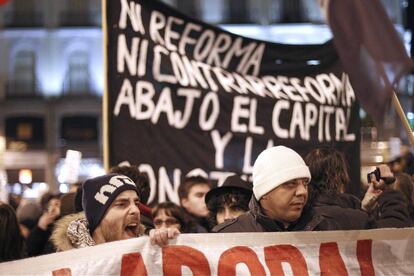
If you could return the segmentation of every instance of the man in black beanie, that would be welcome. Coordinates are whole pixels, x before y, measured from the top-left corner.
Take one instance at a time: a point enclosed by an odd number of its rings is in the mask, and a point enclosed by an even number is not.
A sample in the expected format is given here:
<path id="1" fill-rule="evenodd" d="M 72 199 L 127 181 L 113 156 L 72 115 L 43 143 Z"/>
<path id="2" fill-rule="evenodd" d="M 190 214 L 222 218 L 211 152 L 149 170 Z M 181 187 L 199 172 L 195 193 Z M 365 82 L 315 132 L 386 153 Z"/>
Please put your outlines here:
<path id="1" fill-rule="evenodd" d="M 144 228 L 140 220 L 140 212 L 138 206 L 140 202 L 140 194 L 134 182 L 126 176 L 119 174 L 109 174 L 87 180 L 82 187 L 82 205 L 85 212 L 67 216 L 58 222 L 52 236 L 52 240 L 58 251 L 63 251 L 75 248 L 80 248 L 115 241 L 138 237 L 144 234 Z M 150 231 L 150 240 L 152 244 L 156 244 L 162 246 L 167 244 L 169 239 L 175 238 L 180 232 L 153 230 Z"/>
<path id="2" fill-rule="evenodd" d="M 74 248 L 79 248 L 114 241 L 138 237 L 144 233 L 143 227 L 140 223 L 140 213 L 138 206 L 140 201 L 139 192 L 134 182 L 129 178 L 123 175 L 117 174 L 108 174 L 87 180 L 82 186 L 82 205 L 84 212 L 73 215 L 66 216 L 63 220 L 59 222 L 52 236 L 52 240 L 59 252 Z"/>
<path id="3" fill-rule="evenodd" d="M 112 241 L 137 237 L 141 234 L 139 229 L 140 223 L 140 212 L 138 206 L 140 201 L 139 192 L 134 182 L 129 178 L 123 175 L 113 174 L 107 175 L 88 180 L 83 184 L 83 192 L 82 203 L 88 223 L 88 229 L 93 239 L 97 244 Z"/>

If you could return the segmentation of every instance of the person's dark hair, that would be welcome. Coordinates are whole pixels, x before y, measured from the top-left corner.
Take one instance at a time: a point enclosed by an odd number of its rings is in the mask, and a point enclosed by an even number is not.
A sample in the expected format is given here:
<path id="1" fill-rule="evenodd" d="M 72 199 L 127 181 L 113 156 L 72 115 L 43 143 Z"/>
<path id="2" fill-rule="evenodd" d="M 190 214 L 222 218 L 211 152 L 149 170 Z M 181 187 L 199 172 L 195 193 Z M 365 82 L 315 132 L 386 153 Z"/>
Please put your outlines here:
<path id="1" fill-rule="evenodd" d="M 181 227 L 180 230 L 181 233 L 190 233 L 190 229 L 191 227 L 189 218 L 188 218 L 186 213 L 182 207 L 175 204 L 176 203 L 170 202 L 164 202 L 156 205 L 152 210 L 152 217 L 155 218 L 158 214 L 159 212 L 164 211 L 166 215 L 173 217 L 178 221 Z"/>
<path id="2" fill-rule="evenodd" d="M 211 185 L 209 181 L 205 178 L 200 176 L 193 176 L 191 177 L 186 177 L 179 187 L 178 192 L 178 193 L 180 200 L 181 200 L 188 197 L 189 192 L 193 186 L 198 185 L 207 185 L 211 187 Z"/>
<path id="3" fill-rule="evenodd" d="M 20 259 L 24 256 L 24 239 L 20 231 L 19 225 L 17 219 L 16 214 L 13 208 L 8 204 L 0 202 L 0 262 L 10 261 Z"/>
<path id="4" fill-rule="evenodd" d="M 82 200 L 83 193 L 82 184 L 77 189 L 75 193 L 74 204 L 75 212 L 79 212 L 83 211 Z"/>
<path id="5" fill-rule="evenodd" d="M 42 210 L 45 211 L 47 210 L 49 202 L 53 199 L 59 199 L 60 201 L 61 195 L 62 194 L 56 193 L 52 193 L 48 192 L 44 194 L 41 197 L 40 203 L 41 203 Z"/>
<path id="6" fill-rule="evenodd" d="M 42 214 L 43 211 L 38 203 L 29 201 L 22 204 L 19 207 L 16 211 L 16 215 L 19 223 L 22 225 L 26 226 L 29 230 L 32 230 L 37 224 L 39 219 Z"/>
<path id="7" fill-rule="evenodd" d="M 110 173 L 115 173 L 124 175 L 128 177 L 136 184 L 138 189 L 140 193 L 139 198 L 140 196 L 140 200 L 143 204 L 147 204 L 150 194 L 150 186 L 147 174 L 145 173 L 140 172 L 137 166 L 115 166 L 110 169 Z"/>
<path id="8" fill-rule="evenodd" d="M 209 211 L 209 222 L 213 228 L 217 223 L 216 216 L 218 212 L 224 210 L 225 206 L 231 209 L 236 210 L 240 210 L 246 212 L 249 210 L 249 202 L 251 198 L 251 194 L 245 192 L 241 192 L 240 189 L 235 189 L 230 191 L 211 198 L 207 203 L 207 207 Z"/>
<path id="9" fill-rule="evenodd" d="M 17 195 L 12 193 L 9 193 L 8 198 L 9 205 L 16 211 L 18 208 L 20 204 L 22 197 L 21 195 Z"/>
<path id="10" fill-rule="evenodd" d="M 346 187 L 350 180 L 348 173 L 348 166 L 343 154 L 334 148 L 317 148 L 308 153 L 305 158 L 305 161 L 309 168 L 312 178 L 310 184 L 314 191 L 321 193 L 340 193 L 342 189 Z"/>
<path id="11" fill-rule="evenodd" d="M 77 212 L 75 208 L 75 199 L 76 193 L 74 192 L 68 192 L 70 193 L 63 194 L 61 197 L 60 216 L 64 216 L 75 213 Z"/>
<path id="12" fill-rule="evenodd" d="M 82 181 L 77 181 L 75 182 L 70 184 L 70 190 L 72 191 L 76 190 L 80 187 L 82 186 Z"/>
<path id="13" fill-rule="evenodd" d="M 400 173 L 396 175 L 396 184 L 398 184 L 399 185 L 394 185 L 395 189 L 401 192 L 403 195 L 408 204 L 414 205 L 414 184 L 412 179 L 411 176 L 405 173 Z"/>
<path id="14" fill-rule="evenodd" d="M 404 165 L 403 172 L 408 174 L 411 175 L 414 173 L 414 155 L 409 151 L 407 151 L 403 156 L 404 161 Z"/>

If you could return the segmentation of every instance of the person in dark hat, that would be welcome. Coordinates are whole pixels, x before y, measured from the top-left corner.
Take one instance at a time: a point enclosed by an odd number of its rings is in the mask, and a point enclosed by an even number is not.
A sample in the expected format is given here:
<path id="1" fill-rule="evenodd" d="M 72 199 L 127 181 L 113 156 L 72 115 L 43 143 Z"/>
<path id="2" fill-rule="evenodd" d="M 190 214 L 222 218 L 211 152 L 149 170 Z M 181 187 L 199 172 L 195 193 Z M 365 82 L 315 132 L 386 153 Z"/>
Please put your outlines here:
<path id="1" fill-rule="evenodd" d="M 138 207 L 140 201 L 139 192 L 134 182 L 129 178 L 123 175 L 117 174 L 109 174 L 86 180 L 82 187 L 82 205 L 84 212 L 64 217 L 57 225 L 52 235 L 52 240 L 58 251 L 62 251 L 74 248 L 79 248 L 114 241 L 137 237 L 143 233 L 140 222 L 140 213 Z"/>
<path id="2" fill-rule="evenodd" d="M 108 242 L 123 240 L 138 237 L 144 235 L 144 228 L 140 220 L 140 211 L 138 207 L 140 202 L 140 193 L 136 185 L 129 177 L 119 174 L 107 174 L 96 178 L 88 179 L 82 186 L 82 205 L 84 212 L 66 216 L 62 220 L 58 221 L 56 227 L 53 232 L 51 239 L 58 251 L 63 251 L 71 249 L 92 246 Z M 170 230 L 157 231 L 153 229 L 150 233 L 150 238 L 151 242 L 159 245 L 165 245 L 169 239 L 173 238 L 179 233 Z"/>
<path id="3" fill-rule="evenodd" d="M 228 220 L 234 219 L 249 210 L 249 202 L 252 195 L 252 184 L 242 179 L 236 175 L 226 178 L 222 186 L 214 188 L 207 193 L 205 199 L 206 204 L 209 211 L 210 221 L 213 227 Z"/>
<path id="4" fill-rule="evenodd" d="M 137 166 L 132 165 L 128 164 L 120 165 L 110 168 L 110 173 L 115 173 L 124 175 L 130 178 L 137 186 L 141 196 L 140 201 L 139 207 L 141 215 L 141 221 L 145 227 L 145 228 L 149 229 L 153 229 L 155 227 L 152 223 L 153 219 L 151 213 L 151 209 L 148 205 L 148 200 L 150 196 L 150 186 L 148 176 L 146 173 L 142 173 Z"/>

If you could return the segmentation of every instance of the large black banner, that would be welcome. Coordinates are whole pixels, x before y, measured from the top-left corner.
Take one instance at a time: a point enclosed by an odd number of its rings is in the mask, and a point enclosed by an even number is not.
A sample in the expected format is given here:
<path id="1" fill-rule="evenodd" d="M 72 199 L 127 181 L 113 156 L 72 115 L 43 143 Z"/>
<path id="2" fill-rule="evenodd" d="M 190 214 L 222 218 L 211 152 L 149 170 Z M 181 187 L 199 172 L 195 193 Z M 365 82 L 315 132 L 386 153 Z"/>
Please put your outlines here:
<path id="1" fill-rule="evenodd" d="M 359 115 L 354 92 L 344 72 L 331 42 L 321 45 L 285 45 L 244 38 L 187 17 L 157 1 L 135 0 L 106 1 L 107 71 L 106 119 L 109 143 L 106 151 L 110 167 L 126 160 L 148 173 L 152 190 L 150 202 L 169 200 L 178 202 L 177 190 L 183 177 L 189 174 L 203 174 L 218 184 L 232 172 L 250 177 L 253 163 L 259 153 L 267 147 L 274 145 L 284 145 L 292 148 L 304 155 L 311 149 L 323 145 L 331 145 L 345 152 L 350 163 L 353 186 L 348 190 L 355 193 L 359 190 Z"/>

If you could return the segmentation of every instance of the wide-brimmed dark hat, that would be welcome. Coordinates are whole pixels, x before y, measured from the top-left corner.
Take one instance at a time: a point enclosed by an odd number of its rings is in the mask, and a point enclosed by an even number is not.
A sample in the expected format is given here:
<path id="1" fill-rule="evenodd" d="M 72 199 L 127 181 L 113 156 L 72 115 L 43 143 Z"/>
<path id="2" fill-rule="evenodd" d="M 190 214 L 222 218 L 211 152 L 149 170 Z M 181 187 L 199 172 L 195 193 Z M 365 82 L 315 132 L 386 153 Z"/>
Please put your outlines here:
<path id="1" fill-rule="evenodd" d="M 252 193 L 252 187 L 253 189 L 252 183 L 246 181 L 242 179 L 237 175 L 234 175 L 227 177 L 222 186 L 218 187 L 212 189 L 206 194 L 205 199 L 206 204 L 214 197 L 234 191 L 247 194 L 247 195 L 251 195 Z"/>

